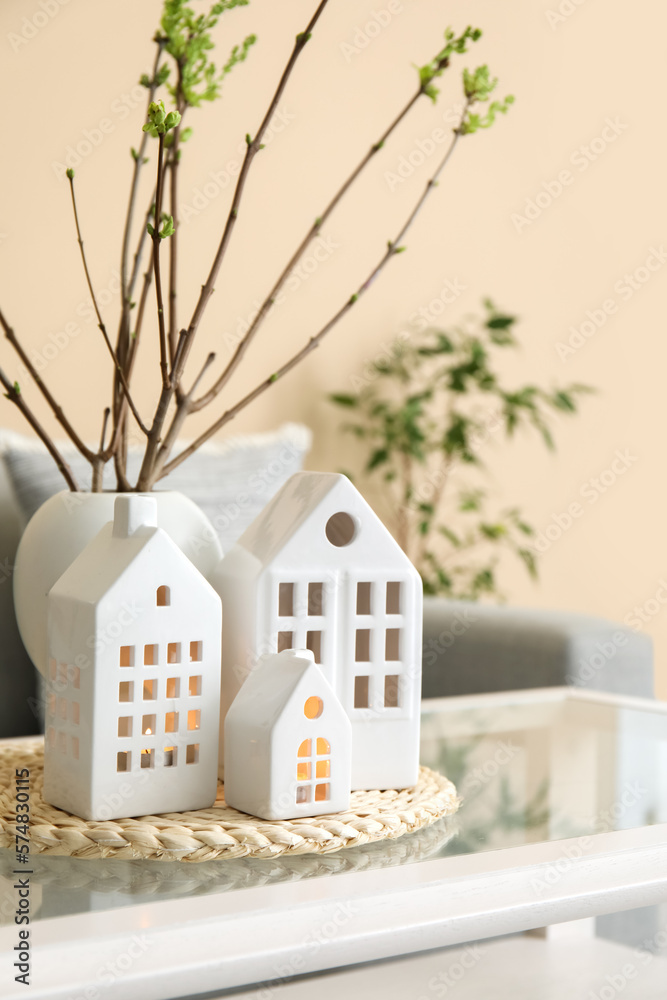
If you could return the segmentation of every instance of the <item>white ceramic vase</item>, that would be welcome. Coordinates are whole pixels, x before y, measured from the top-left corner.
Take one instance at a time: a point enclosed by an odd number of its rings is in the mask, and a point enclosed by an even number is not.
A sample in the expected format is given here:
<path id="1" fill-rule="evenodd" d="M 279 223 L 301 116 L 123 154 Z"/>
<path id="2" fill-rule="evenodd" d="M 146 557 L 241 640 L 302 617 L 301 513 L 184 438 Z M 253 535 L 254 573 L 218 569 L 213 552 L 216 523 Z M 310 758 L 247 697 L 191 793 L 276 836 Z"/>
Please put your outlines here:
<path id="1" fill-rule="evenodd" d="M 53 496 L 40 507 L 27 525 L 17 552 L 13 577 L 15 609 L 20 633 L 31 660 L 41 673 L 45 673 L 47 658 L 47 595 L 53 585 L 103 526 L 113 519 L 116 493 L 72 493 L 64 491 Z M 157 502 L 158 523 L 206 578 L 210 577 L 223 555 L 216 532 L 208 519 L 196 504 L 181 493 L 165 491 L 151 493 Z"/>

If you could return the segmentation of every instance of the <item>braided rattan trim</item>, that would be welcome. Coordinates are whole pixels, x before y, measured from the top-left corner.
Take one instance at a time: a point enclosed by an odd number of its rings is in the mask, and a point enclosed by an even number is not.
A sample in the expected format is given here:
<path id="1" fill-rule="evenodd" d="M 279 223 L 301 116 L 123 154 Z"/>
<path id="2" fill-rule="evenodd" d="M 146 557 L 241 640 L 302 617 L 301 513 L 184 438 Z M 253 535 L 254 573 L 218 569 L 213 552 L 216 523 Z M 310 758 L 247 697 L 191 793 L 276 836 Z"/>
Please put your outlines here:
<path id="1" fill-rule="evenodd" d="M 349 812 L 285 821 L 268 821 L 249 816 L 226 806 L 221 782 L 214 807 L 202 810 L 101 822 L 82 820 L 48 804 L 42 798 L 43 770 L 43 742 L 41 738 L 0 744 L 0 847 L 13 847 L 15 839 L 15 769 L 30 768 L 30 829 L 31 851 L 36 853 L 84 858 L 141 858 L 161 860 L 208 861 L 213 859 L 250 857 L 267 858 L 313 853 L 328 854 L 344 848 L 402 836 L 427 826 L 457 810 L 459 803 L 455 787 L 446 777 L 421 766 L 418 784 L 411 789 L 353 792 Z"/>

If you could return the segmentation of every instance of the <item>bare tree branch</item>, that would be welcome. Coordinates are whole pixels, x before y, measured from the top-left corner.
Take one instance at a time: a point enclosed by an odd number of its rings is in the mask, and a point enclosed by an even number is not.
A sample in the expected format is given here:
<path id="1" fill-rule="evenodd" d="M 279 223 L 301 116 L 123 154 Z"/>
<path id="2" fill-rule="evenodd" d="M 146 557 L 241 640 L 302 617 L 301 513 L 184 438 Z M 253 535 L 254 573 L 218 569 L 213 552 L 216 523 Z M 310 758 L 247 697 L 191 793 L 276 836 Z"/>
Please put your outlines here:
<path id="1" fill-rule="evenodd" d="M 141 242 L 136 254 L 131 279 L 128 275 L 129 247 L 132 223 L 134 216 L 139 179 L 144 162 L 148 138 L 148 133 L 143 133 L 139 147 L 134 158 L 134 164 L 123 235 L 121 261 L 121 293 L 122 309 L 119 336 L 129 333 L 129 313 L 132 290 L 137 267 L 137 257 L 140 256 Z M 159 36 L 155 39 L 157 47 L 150 84 L 148 91 L 147 108 L 154 99 L 156 89 L 156 80 L 165 40 Z M 142 241 L 145 234 L 145 228 L 142 234 Z"/>
<path id="2" fill-rule="evenodd" d="M 314 237 L 318 235 L 322 226 L 370 161 L 378 152 L 424 92 L 424 87 L 420 87 L 388 127 L 377 142 L 373 144 L 357 166 L 348 177 L 325 208 L 312 225 L 286 265 L 259 309 L 257 314 L 232 356 L 222 374 L 206 393 L 191 404 L 190 412 L 196 412 L 212 402 L 228 382 L 239 365 L 246 351 L 290 274 Z"/>
<path id="3" fill-rule="evenodd" d="M 155 215 L 152 240 L 153 240 L 153 270 L 155 282 L 157 312 L 158 316 L 160 358 L 160 366 L 163 389 L 170 389 L 170 382 L 166 327 L 162 289 L 160 258 L 160 245 L 161 241 L 160 232 L 164 179 L 164 134 L 160 133 L 158 137 L 158 160 L 155 211 Z"/>
<path id="4" fill-rule="evenodd" d="M 98 304 L 87 263 L 81 232 L 74 188 L 74 174 L 72 170 L 68 174 L 75 225 L 80 252 L 86 280 L 97 319 L 98 325 L 115 367 L 117 375 L 130 408 L 141 430 L 148 436 L 148 430 L 143 423 L 131 396 L 128 384 L 117 356 L 109 338 Z"/>
<path id="5" fill-rule="evenodd" d="M 388 242 L 387 249 L 380 260 L 357 290 L 323 327 L 295 354 L 276 371 L 258 385 L 235 405 L 229 409 L 190 445 L 162 468 L 156 479 L 163 478 L 184 461 L 224 426 L 236 417 L 243 409 L 295 367 L 310 353 L 316 348 L 327 334 L 346 314 L 366 291 L 391 258 L 404 249 L 401 242 L 412 225 L 428 196 L 438 182 L 439 177 L 454 151 L 461 136 L 461 128 L 471 101 L 465 103 L 459 125 L 454 131 L 454 137 L 446 153 L 433 175 L 428 181 L 422 194 L 394 240 Z"/>
<path id="6" fill-rule="evenodd" d="M 27 421 L 42 441 L 54 460 L 65 480 L 69 489 L 73 492 L 79 492 L 79 487 L 69 466 L 47 433 L 24 400 L 20 389 L 8 379 L 3 370 L 0 367 L 0 381 L 5 389 L 7 398 L 17 406 Z"/>
<path id="7" fill-rule="evenodd" d="M 13 329 L 9 324 L 0 309 L 0 325 L 4 329 L 5 336 L 16 352 L 35 383 L 46 400 L 54 415 L 78 450 L 91 464 L 95 456 L 93 451 L 85 445 L 64 413 L 63 409 L 57 402 L 45 384 L 26 353 L 20 344 Z"/>
<path id="8" fill-rule="evenodd" d="M 170 363 L 173 367 L 176 348 L 178 324 L 177 319 L 177 279 L 179 222 L 178 221 L 178 188 L 180 153 L 180 137 L 183 120 L 186 108 L 186 103 L 183 93 L 183 78 L 181 61 L 177 61 L 176 109 L 181 116 L 181 120 L 174 130 L 172 144 L 170 150 L 170 213 L 172 217 L 174 231 L 169 241 L 169 298 L 168 303 L 169 315 L 168 338 Z"/>
<path id="9" fill-rule="evenodd" d="M 188 332 L 194 332 L 198 326 L 212 294 L 219 271 L 237 219 L 244 189 L 249 171 L 256 154 L 260 151 L 264 135 L 274 115 L 289 78 L 301 52 L 310 39 L 313 30 L 326 5 L 329 0 L 320 0 L 318 7 L 303 32 L 297 35 L 293 51 L 281 77 L 277 88 L 256 134 L 247 144 L 244 159 L 237 181 L 230 209 L 220 243 L 207 279 L 203 286 L 189 325 Z"/>
<path id="10" fill-rule="evenodd" d="M 91 486 L 91 492 L 100 492 L 102 487 L 103 473 L 105 461 L 103 461 L 104 453 L 104 448 L 107 426 L 111 411 L 110 406 L 104 409 L 102 429 L 99 448 L 93 466 Z"/>
<path id="11" fill-rule="evenodd" d="M 164 384 L 156 410 L 137 485 L 138 490 L 150 490 L 156 479 L 155 462 L 168 409 L 176 389 L 180 384 L 192 343 L 207 304 L 214 290 L 214 285 L 227 247 L 231 238 L 245 184 L 252 162 L 262 143 L 262 139 L 275 112 L 288 80 L 300 54 L 310 38 L 312 31 L 329 0 L 321 0 L 303 33 L 297 35 L 293 50 L 255 138 L 247 143 L 246 152 L 234 193 L 232 204 L 218 249 L 206 282 L 203 286 L 187 330 L 181 332 L 175 358 L 169 377 L 170 385 Z M 159 218 L 156 208 L 156 224 Z"/>

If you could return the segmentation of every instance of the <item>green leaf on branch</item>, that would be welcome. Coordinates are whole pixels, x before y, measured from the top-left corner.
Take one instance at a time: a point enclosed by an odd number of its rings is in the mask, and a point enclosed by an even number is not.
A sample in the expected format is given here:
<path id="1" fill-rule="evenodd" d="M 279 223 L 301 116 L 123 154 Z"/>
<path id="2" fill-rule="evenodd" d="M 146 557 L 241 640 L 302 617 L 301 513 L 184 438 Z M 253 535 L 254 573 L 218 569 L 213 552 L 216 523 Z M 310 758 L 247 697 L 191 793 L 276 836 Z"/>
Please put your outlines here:
<path id="1" fill-rule="evenodd" d="M 159 100 L 150 103 L 148 111 L 148 120 L 143 126 L 143 131 L 148 133 L 153 137 L 163 135 L 178 125 L 181 120 L 181 114 L 177 111 L 166 112 L 163 101 Z"/>
<path id="2" fill-rule="evenodd" d="M 487 65 L 482 65 L 472 72 L 464 68 L 463 73 L 463 90 L 469 104 L 484 103 L 488 101 L 498 82 L 497 78 L 491 77 Z M 485 129 L 492 126 L 498 114 L 506 114 L 515 99 L 512 95 L 507 95 L 504 100 L 491 102 L 485 113 L 481 114 L 469 110 L 458 129 L 462 135 L 471 134 L 481 129 Z"/>
<path id="3" fill-rule="evenodd" d="M 389 453 L 388 449 L 382 448 L 374 451 L 370 457 L 366 466 L 366 469 L 369 473 L 379 466 L 385 463 L 389 460 Z"/>
<path id="4" fill-rule="evenodd" d="M 430 62 L 418 68 L 421 93 L 428 97 L 435 103 L 439 92 L 438 88 L 433 84 L 433 80 L 440 77 L 449 66 L 451 55 L 466 53 L 468 42 L 476 42 L 481 36 L 481 30 L 468 26 L 461 35 L 457 36 L 451 27 L 445 31 L 445 46 Z"/>
<path id="5" fill-rule="evenodd" d="M 340 393 L 338 394 L 331 394 L 329 397 L 330 400 L 338 405 L 347 407 L 348 408 L 353 408 L 357 406 L 359 401 L 357 396 Z"/>
<path id="6" fill-rule="evenodd" d="M 517 554 L 523 562 L 527 569 L 530 577 L 533 579 L 537 579 L 538 575 L 536 558 L 534 553 L 530 550 L 525 548 L 517 548 Z"/>
<path id="7" fill-rule="evenodd" d="M 159 232 L 160 239 L 165 239 L 171 236 L 175 232 L 175 228 L 173 222 L 173 216 L 167 216 L 161 229 Z"/>
<path id="8" fill-rule="evenodd" d="M 386 504 L 388 524 L 393 516 L 395 526 L 421 574 L 425 592 L 470 600 L 500 594 L 497 577 L 500 553 L 508 553 L 521 562 L 532 579 L 537 574 L 537 555 L 531 542 L 536 532 L 515 506 L 497 513 L 485 491 L 481 449 L 509 442 L 517 428 L 535 431 L 547 447 L 553 448 L 552 419 L 555 410 L 570 417 L 577 412 L 581 395 L 589 389 L 576 383 L 548 389 L 537 384 L 507 385 L 504 368 L 494 364 L 500 351 L 516 345 L 514 330 L 518 318 L 487 300 L 478 322 L 467 317 L 462 326 L 411 333 L 382 348 L 382 355 L 366 368 L 359 393 L 342 392 L 330 398 L 355 418 L 342 426 L 366 446 L 365 471 L 381 488 L 372 495 Z"/>
<path id="9" fill-rule="evenodd" d="M 234 45 L 225 63 L 219 69 L 210 57 L 214 44 L 211 33 L 222 14 L 237 7 L 246 6 L 249 0 L 226 0 L 213 4 L 208 13 L 198 13 L 183 0 L 165 0 L 161 24 L 161 34 L 166 52 L 174 59 L 178 68 L 178 79 L 168 87 L 173 99 L 181 99 L 186 106 L 199 107 L 203 101 L 214 101 L 220 96 L 223 80 L 237 65 L 245 61 L 250 49 L 257 41 L 255 34 L 247 36 L 240 44 Z"/>
<path id="10" fill-rule="evenodd" d="M 487 321 L 486 325 L 489 330 L 504 330 L 511 326 L 516 321 L 516 317 L 498 314 L 490 317 Z"/>

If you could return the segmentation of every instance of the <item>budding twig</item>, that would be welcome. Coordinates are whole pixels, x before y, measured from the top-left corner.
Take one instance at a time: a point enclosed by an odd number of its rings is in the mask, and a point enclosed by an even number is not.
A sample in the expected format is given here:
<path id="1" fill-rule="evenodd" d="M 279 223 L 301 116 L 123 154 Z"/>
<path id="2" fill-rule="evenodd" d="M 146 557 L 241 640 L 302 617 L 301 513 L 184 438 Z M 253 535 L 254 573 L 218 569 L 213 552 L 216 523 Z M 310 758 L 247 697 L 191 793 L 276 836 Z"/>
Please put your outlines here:
<path id="1" fill-rule="evenodd" d="M 148 436 L 148 430 L 143 423 L 131 396 L 128 384 L 117 356 L 109 338 L 98 304 L 87 263 L 81 232 L 74 188 L 74 171 L 70 168 L 67 172 L 70 185 L 71 197 L 78 243 L 87 284 L 101 333 L 114 364 L 121 385 L 129 406 L 141 430 Z"/>
<path id="2" fill-rule="evenodd" d="M 275 372 L 265 379 L 235 405 L 228 410 L 191 444 L 163 467 L 158 478 L 166 476 L 184 461 L 248 405 L 297 365 L 318 346 L 323 339 L 354 305 L 386 265 L 389 259 L 404 249 L 400 244 L 417 217 L 424 203 L 435 186 L 439 177 L 453 153 L 462 134 L 462 126 L 471 103 L 470 99 L 466 101 L 459 125 L 454 131 L 453 139 L 447 151 L 404 224 L 394 240 L 389 241 L 387 248 L 377 264 L 357 290 L 323 327 L 296 353 Z"/>
<path id="3" fill-rule="evenodd" d="M 213 293 L 216 279 L 238 215 L 238 211 L 248 174 L 254 158 L 261 146 L 263 138 L 296 63 L 328 1 L 321 0 L 305 30 L 297 36 L 293 50 L 281 77 L 276 90 L 254 139 L 247 143 L 245 156 L 237 182 L 230 210 L 220 243 L 207 279 L 202 288 L 189 325 L 184 336 L 182 330 L 180 350 L 177 349 L 169 380 L 171 385 L 164 384 L 156 410 L 137 486 L 139 490 L 149 490 L 159 476 L 156 461 L 163 428 L 171 400 L 180 383 L 189 353 L 205 309 Z M 156 226 L 158 221 L 156 210 Z"/>
<path id="4" fill-rule="evenodd" d="M 165 322 L 160 263 L 160 231 L 164 176 L 164 134 L 159 134 L 158 139 L 159 143 L 154 226 L 152 235 L 153 245 L 153 271 L 155 282 L 157 312 L 158 316 L 160 359 L 160 366 L 163 389 L 170 389 L 166 326 Z"/>
<path id="5" fill-rule="evenodd" d="M 0 381 L 5 389 L 7 398 L 16 405 L 43 443 L 55 461 L 69 488 L 73 492 L 79 492 L 78 485 L 69 466 L 47 433 L 24 400 L 20 389 L 16 383 L 11 382 L 0 367 Z"/>
<path id="6" fill-rule="evenodd" d="M 5 336 L 14 349 L 48 404 L 56 418 L 78 450 L 88 461 L 92 462 L 95 454 L 84 443 L 66 416 L 61 406 L 57 402 L 44 382 L 25 351 L 19 342 L 13 329 L 7 321 L 1 309 L 0 312 L 0 326 L 4 329 Z"/>

